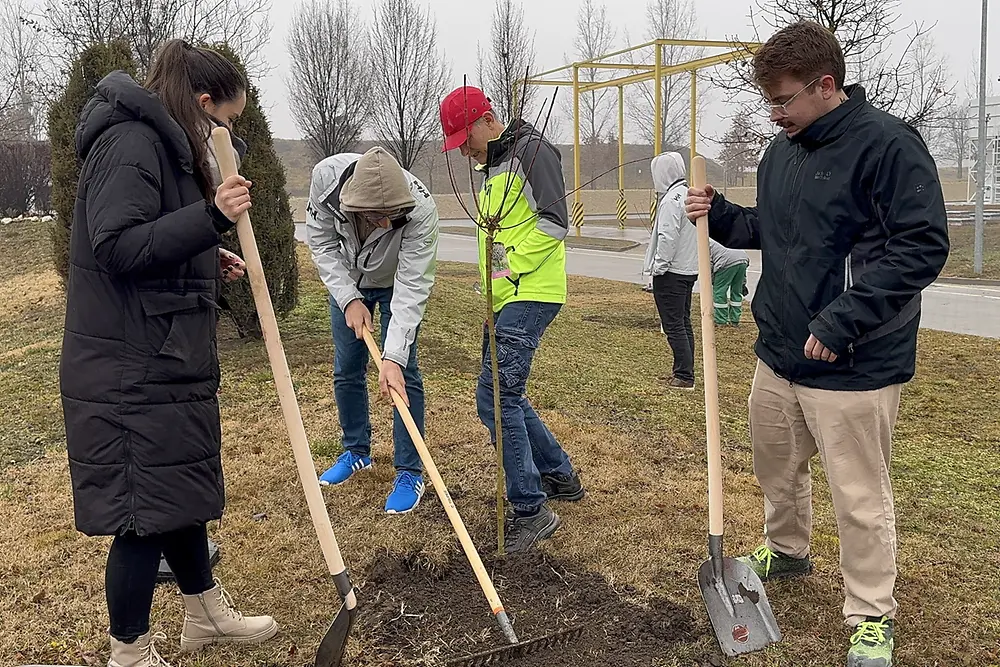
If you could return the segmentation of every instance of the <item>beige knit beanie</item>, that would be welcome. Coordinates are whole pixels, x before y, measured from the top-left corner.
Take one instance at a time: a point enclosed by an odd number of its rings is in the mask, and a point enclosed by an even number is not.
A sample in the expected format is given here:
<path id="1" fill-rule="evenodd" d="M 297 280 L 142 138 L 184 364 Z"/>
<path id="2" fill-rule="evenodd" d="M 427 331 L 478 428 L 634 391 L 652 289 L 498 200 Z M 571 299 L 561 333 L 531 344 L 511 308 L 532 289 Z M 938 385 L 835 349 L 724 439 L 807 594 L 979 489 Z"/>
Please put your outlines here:
<path id="1" fill-rule="evenodd" d="M 381 147 L 374 147 L 368 151 L 357 161 L 353 175 L 343 186 L 340 197 L 341 210 L 348 212 L 375 211 L 393 211 L 413 208 L 416 202 L 412 195 L 403 171 L 398 162 Z"/>

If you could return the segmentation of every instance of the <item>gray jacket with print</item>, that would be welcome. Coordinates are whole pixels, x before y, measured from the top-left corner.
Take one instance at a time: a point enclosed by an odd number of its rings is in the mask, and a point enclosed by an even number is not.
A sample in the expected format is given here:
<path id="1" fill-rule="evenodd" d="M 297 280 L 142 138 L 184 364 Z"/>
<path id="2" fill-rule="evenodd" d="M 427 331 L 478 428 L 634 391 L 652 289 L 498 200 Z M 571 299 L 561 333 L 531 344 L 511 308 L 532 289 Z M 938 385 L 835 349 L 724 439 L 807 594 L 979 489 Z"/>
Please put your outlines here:
<path id="1" fill-rule="evenodd" d="M 340 153 L 321 160 L 313 169 L 306 215 L 306 240 L 321 279 L 342 311 L 353 301 L 362 298 L 361 289 L 392 288 L 391 318 L 383 348 L 383 357 L 405 367 L 435 279 L 439 226 L 439 217 L 435 202 L 428 191 L 416 177 L 403 170 L 417 206 L 403 219 L 395 221 L 389 229 L 376 229 L 361 245 L 352 214 L 340 210 L 340 190 L 352 176 L 355 163 L 362 155 L 355 153 Z"/>

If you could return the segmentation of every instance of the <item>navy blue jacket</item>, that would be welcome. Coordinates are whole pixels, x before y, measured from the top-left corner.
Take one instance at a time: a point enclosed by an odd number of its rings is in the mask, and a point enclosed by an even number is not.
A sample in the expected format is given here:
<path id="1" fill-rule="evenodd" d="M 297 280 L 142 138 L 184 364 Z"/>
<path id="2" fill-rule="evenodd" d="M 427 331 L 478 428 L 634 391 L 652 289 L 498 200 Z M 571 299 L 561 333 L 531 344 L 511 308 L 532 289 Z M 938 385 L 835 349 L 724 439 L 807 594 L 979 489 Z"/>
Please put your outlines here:
<path id="1" fill-rule="evenodd" d="M 919 133 L 896 117 L 873 108 L 860 86 L 847 86 L 848 100 L 790 139 L 783 131 L 771 142 L 758 168 L 757 207 L 739 207 L 716 193 L 709 216 L 710 236 L 727 247 L 762 250 L 761 276 L 751 308 L 759 328 L 756 355 L 782 378 L 803 385 L 828 390 L 873 390 L 912 379 L 914 372 L 922 290 L 934 282 L 945 264 L 949 250 L 946 209 L 936 165 Z M 804 348 L 810 333 L 840 357 L 833 363 L 805 359 Z"/>

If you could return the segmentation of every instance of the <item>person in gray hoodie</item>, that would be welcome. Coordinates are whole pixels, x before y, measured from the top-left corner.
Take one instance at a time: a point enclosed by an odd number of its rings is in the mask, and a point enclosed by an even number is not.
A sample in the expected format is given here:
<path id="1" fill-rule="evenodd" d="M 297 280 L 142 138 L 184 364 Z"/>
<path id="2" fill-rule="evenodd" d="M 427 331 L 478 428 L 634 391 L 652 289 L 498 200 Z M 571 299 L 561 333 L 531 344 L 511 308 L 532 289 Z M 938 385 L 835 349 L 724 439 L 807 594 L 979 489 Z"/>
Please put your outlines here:
<path id="1" fill-rule="evenodd" d="M 677 152 L 667 152 L 652 158 L 651 173 L 658 200 L 654 225 L 646 255 L 644 272 L 652 276 L 653 294 L 662 327 L 674 356 L 673 373 L 667 385 L 673 389 L 694 389 L 694 339 L 690 315 L 693 289 L 698 273 L 698 254 L 696 229 L 687 220 L 684 202 L 687 190 L 686 171 L 683 157 Z"/>
<path id="2" fill-rule="evenodd" d="M 364 329 L 373 331 L 372 317 L 375 306 L 379 306 L 383 351 L 379 383 L 382 395 L 387 397 L 391 387 L 405 400 L 420 434 L 424 434 L 424 389 L 417 361 L 417 336 L 435 276 L 440 218 L 434 200 L 422 183 L 379 146 L 364 154 L 344 153 L 327 157 L 314 167 L 307 206 L 306 239 L 321 278 L 330 293 L 331 324 L 334 342 L 334 390 L 343 437 L 344 454 L 320 478 L 321 485 L 340 485 L 357 472 L 371 468 L 371 428 L 366 377 L 368 354 L 363 338 Z M 398 412 L 394 410 L 394 465 L 397 477 L 385 505 L 386 514 L 406 514 L 416 508 L 424 492 L 421 460 Z"/>

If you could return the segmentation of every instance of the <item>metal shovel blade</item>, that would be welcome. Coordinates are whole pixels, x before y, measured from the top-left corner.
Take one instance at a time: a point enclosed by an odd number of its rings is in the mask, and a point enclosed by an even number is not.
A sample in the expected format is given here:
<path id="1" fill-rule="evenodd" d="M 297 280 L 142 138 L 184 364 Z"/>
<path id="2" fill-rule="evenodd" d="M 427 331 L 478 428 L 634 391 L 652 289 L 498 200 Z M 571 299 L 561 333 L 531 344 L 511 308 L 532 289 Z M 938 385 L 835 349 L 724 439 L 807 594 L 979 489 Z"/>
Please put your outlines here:
<path id="1" fill-rule="evenodd" d="M 317 651 L 314 667 L 340 667 L 346 648 L 350 632 L 356 618 L 357 606 L 349 610 L 345 603 L 340 608 L 321 642 Z"/>
<path id="2" fill-rule="evenodd" d="M 721 554 L 721 539 L 711 536 L 710 541 L 718 539 L 718 549 L 710 548 L 713 553 L 699 569 L 699 585 L 713 629 L 723 652 L 730 657 L 757 651 L 781 640 L 782 636 L 768 601 L 762 582 L 758 576 L 748 565 L 733 558 L 724 558 Z"/>

